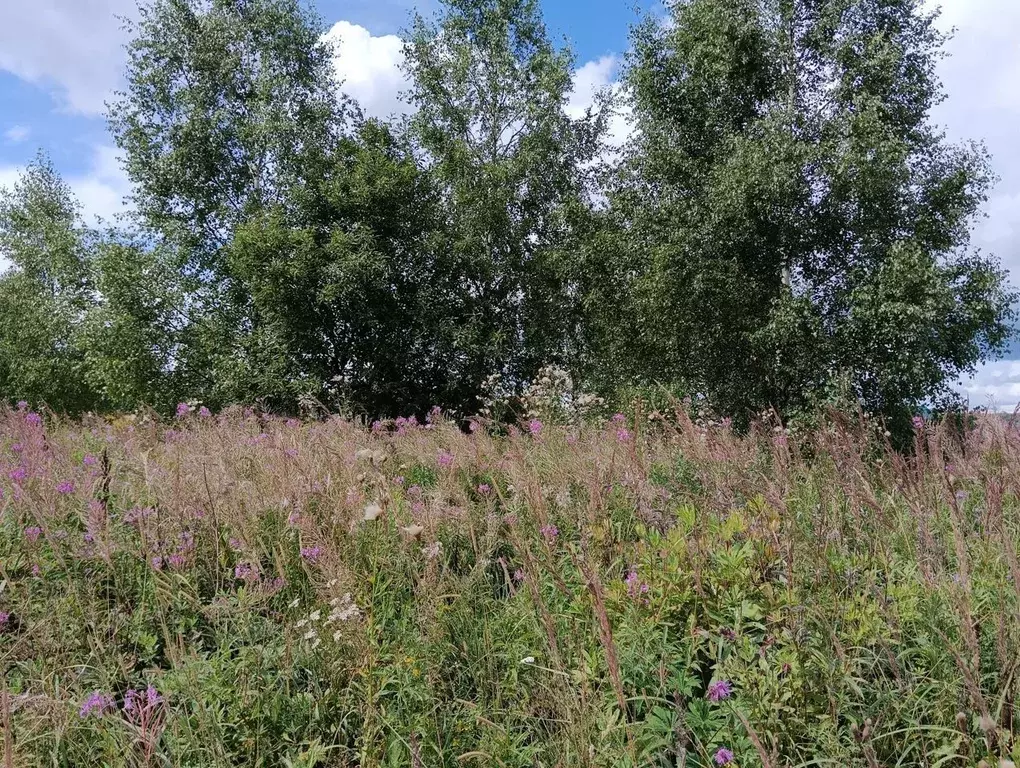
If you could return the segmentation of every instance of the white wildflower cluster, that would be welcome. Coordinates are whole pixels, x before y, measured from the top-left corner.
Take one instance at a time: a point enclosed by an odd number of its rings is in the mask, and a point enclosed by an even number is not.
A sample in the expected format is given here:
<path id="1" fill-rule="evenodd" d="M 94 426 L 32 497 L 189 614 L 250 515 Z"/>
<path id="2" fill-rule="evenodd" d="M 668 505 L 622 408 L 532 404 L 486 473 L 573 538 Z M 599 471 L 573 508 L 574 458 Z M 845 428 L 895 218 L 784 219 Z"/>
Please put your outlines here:
<path id="1" fill-rule="evenodd" d="M 330 602 L 330 609 L 324 618 L 322 609 L 317 609 L 295 623 L 295 629 L 301 632 L 302 640 L 306 641 L 313 650 L 321 644 L 321 634 L 331 634 L 333 641 L 339 641 L 344 633 L 336 625 L 361 619 L 362 613 L 349 592 L 341 596 L 333 598 Z M 333 586 L 337 583 L 333 579 L 328 585 Z M 296 607 L 296 599 L 290 606 Z"/>
<path id="2" fill-rule="evenodd" d="M 605 405 L 604 399 L 593 394 L 578 392 L 568 371 L 553 365 L 547 365 L 540 369 L 536 378 L 524 391 L 522 399 L 529 418 L 542 418 L 570 423 L 578 423 L 598 413 Z"/>
<path id="3" fill-rule="evenodd" d="M 544 419 L 555 422 L 576 424 L 598 414 L 605 406 L 604 399 L 594 394 L 578 392 L 568 371 L 555 365 L 546 365 L 540 369 L 534 381 L 525 386 L 518 399 L 526 412 L 522 414 L 528 418 Z M 500 373 L 494 373 L 482 382 L 483 404 L 479 415 L 494 419 L 502 419 L 509 415 L 517 400 L 517 390 L 506 382 Z"/>

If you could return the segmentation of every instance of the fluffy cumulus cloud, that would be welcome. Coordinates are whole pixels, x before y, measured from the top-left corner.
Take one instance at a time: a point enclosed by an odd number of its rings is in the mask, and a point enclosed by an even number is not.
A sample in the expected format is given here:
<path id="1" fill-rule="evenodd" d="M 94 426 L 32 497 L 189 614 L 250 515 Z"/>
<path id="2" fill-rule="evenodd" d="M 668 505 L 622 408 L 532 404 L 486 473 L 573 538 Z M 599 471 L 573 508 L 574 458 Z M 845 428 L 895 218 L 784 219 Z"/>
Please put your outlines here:
<path id="1" fill-rule="evenodd" d="M 339 21 L 322 37 L 334 47 L 334 67 L 342 83 L 342 90 L 357 101 L 368 116 L 383 118 L 406 114 L 409 106 L 401 100 L 400 95 L 407 87 L 407 82 L 400 68 L 403 61 L 403 41 L 396 35 L 375 36 L 364 27 L 345 21 Z"/>
<path id="2" fill-rule="evenodd" d="M 19 143 L 27 139 L 30 135 L 31 131 L 27 126 L 21 125 L 13 125 L 3 132 L 4 138 L 6 142 L 13 144 Z"/>
<path id="3" fill-rule="evenodd" d="M 72 111 L 89 115 L 102 113 L 105 101 L 120 82 L 124 59 L 124 33 L 116 17 L 131 17 L 136 11 L 135 0 L 4 0 L 0 5 L 0 68 L 28 81 L 53 90 L 62 105 Z"/>

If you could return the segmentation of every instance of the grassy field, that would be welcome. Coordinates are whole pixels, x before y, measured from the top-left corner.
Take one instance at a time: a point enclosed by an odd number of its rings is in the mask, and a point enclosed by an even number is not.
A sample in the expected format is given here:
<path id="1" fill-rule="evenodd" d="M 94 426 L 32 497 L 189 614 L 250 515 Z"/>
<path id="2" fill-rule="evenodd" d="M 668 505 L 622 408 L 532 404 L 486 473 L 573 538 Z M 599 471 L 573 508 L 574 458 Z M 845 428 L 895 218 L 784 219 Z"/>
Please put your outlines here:
<path id="1" fill-rule="evenodd" d="M 918 428 L 912 456 L 894 454 L 855 423 L 797 436 L 763 426 L 742 438 L 724 426 L 618 417 L 577 428 L 533 421 L 498 437 L 483 426 L 465 432 L 440 419 L 359 426 L 342 420 L 299 422 L 238 411 L 219 415 L 182 408 L 178 420 L 63 423 L 25 409 L 0 411 L 0 646 L 6 682 L 1 705 L 4 766 L 564 766 L 997 766 L 1020 755 L 1014 712 L 1020 656 L 1020 432 L 1009 421 L 982 417 L 962 439 L 927 424 Z"/>

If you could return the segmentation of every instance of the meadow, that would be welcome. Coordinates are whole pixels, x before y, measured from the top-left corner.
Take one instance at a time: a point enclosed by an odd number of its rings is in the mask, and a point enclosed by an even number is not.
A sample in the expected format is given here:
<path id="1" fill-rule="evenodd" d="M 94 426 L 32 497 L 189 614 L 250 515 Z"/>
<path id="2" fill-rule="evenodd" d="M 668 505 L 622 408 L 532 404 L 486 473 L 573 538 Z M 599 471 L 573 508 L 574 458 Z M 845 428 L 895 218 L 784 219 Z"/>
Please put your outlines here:
<path id="1" fill-rule="evenodd" d="M 1020 429 L 1010 420 L 979 416 L 962 426 L 916 422 L 913 449 L 897 452 L 867 421 L 834 416 L 810 431 L 790 432 L 764 421 L 740 436 L 726 422 L 695 422 L 683 409 L 564 423 L 535 417 L 507 430 L 480 420 L 456 425 L 442 416 L 368 424 L 337 418 L 293 420 L 237 409 L 218 414 L 182 404 L 174 420 L 143 417 L 63 421 L 24 406 L 0 411 L 0 648 L 6 680 L 0 704 L 4 766 L 502 766 L 519 768 L 592 766 L 1008 766 L 1020 756 L 1015 708 L 1020 647 Z"/>

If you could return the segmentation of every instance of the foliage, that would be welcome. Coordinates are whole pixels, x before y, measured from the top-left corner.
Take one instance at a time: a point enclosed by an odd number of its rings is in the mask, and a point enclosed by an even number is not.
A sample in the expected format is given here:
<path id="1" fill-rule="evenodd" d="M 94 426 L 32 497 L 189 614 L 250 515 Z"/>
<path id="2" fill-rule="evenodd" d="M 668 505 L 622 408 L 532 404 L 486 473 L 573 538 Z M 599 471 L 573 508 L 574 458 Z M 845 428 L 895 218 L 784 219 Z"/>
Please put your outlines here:
<path id="1" fill-rule="evenodd" d="M 464 434 L 435 413 L 425 425 L 406 420 L 364 428 L 339 419 L 306 423 L 237 410 L 218 415 L 181 404 L 175 424 L 137 418 L 62 424 L 24 408 L 0 412 L 0 643 L 6 681 L 3 738 L 15 764 L 399 766 L 414 765 L 711 766 L 732 759 L 733 765 L 968 765 L 1020 758 L 1014 710 L 1019 652 L 1020 432 L 1012 421 L 978 416 L 961 433 L 933 424 L 918 425 L 913 459 L 893 453 L 861 427 L 829 421 L 797 436 L 763 426 L 740 438 L 726 425 L 700 426 L 685 418 L 637 423 L 618 417 L 584 427 L 547 425 L 499 438 L 481 428 Z"/>
<path id="2" fill-rule="evenodd" d="M 786 412 L 805 406 L 810 396 L 844 381 L 867 408 L 893 417 L 943 393 L 979 361 L 1002 350 L 1009 336 L 1014 296 L 995 261 L 968 252 L 969 228 L 990 184 L 987 158 L 978 146 L 951 146 L 931 121 L 930 110 L 942 97 L 934 69 L 944 39 L 934 25 L 935 15 L 915 0 L 864 3 L 847 0 L 690 0 L 673 4 L 668 26 L 651 19 L 635 30 L 626 80 L 632 96 L 637 131 L 613 190 L 603 238 L 612 258 L 610 287 L 592 286 L 596 328 L 602 328 L 609 357 L 629 357 L 630 374 L 641 380 L 688 381 L 726 412 L 740 418 L 770 406 Z"/>

